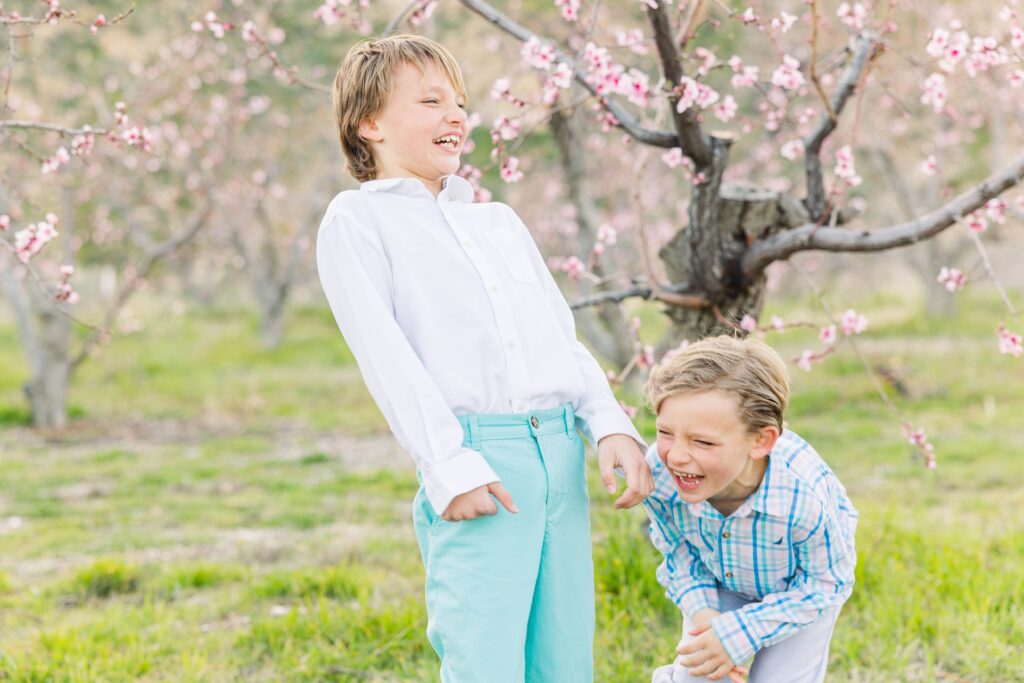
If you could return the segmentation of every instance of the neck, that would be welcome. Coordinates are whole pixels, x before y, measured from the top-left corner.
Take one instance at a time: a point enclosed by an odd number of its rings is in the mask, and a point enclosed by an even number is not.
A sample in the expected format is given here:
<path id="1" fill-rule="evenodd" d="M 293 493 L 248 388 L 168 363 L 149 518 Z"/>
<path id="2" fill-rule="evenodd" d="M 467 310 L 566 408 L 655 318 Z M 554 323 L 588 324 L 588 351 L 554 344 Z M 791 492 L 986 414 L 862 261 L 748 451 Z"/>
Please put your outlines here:
<path id="1" fill-rule="evenodd" d="M 742 505 L 744 501 L 757 491 L 763 480 L 768 462 L 768 457 L 754 459 L 750 459 L 739 475 L 724 489 L 717 495 L 707 499 L 709 503 L 724 516 L 728 516 Z"/>

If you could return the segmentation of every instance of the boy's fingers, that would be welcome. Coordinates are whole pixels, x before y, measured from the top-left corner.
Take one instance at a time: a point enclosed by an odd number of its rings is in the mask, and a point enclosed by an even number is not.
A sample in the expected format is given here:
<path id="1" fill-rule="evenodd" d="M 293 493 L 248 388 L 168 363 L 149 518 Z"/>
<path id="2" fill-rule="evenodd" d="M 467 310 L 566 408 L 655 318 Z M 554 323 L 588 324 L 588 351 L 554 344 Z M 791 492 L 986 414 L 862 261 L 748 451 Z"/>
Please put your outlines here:
<path id="1" fill-rule="evenodd" d="M 703 633 L 711 628 L 711 623 L 705 623 L 705 624 L 697 626 L 690 631 L 688 635 L 697 636 Z"/>
<path id="2" fill-rule="evenodd" d="M 488 485 L 488 492 L 496 498 L 509 512 L 518 513 L 518 509 L 513 500 L 510 494 L 500 482 L 495 482 Z M 494 514 L 498 511 L 496 509 L 490 514 Z"/>
<path id="3" fill-rule="evenodd" d="M 609 493 L 614 493 L 617 489 L 613 468 L 614 464 L 612 458 L 606 458 L 599 458 L 599 463 L 602 481 Z"/>

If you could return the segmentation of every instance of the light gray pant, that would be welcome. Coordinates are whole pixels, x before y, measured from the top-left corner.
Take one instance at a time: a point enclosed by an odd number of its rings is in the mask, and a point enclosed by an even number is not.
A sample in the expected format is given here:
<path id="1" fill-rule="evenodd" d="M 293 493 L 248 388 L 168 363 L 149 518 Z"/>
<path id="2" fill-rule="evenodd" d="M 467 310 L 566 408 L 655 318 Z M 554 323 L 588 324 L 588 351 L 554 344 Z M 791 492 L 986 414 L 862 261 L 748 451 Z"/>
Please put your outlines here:
<path id="1" fill-rule="evenodd" d="M 827 669 L 830 639 L 839 613 L 839 608 L 824 611 L 819 619 L 786 639 L 759 651 L 755 656 L 747 683 L 820 683 L 824 680 Z M 652 683 L 705 683 L 710 679 L 690 675 L 684 667 L 671 664 L 657 668 L 654 673 Z M 736 610 L 753 601 L 720 588 L 719 596 L 722 612 Z M 688 632 L 695 627 L 687 617 L 684 621 L 682 643 L 692 639 Z"/>

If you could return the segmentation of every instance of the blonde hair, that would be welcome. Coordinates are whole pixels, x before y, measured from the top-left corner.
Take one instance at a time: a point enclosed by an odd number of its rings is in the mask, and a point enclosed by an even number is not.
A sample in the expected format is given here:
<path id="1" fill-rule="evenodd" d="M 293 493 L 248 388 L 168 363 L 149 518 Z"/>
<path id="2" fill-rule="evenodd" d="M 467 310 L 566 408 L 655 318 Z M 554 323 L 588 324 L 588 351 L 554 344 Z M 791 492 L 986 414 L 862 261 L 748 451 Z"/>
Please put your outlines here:
<path id="1" fill-rule="evenodd" d="M 651 370 L 647 388 L 648 399 L 656 413 L 666 398 L 679 394 L 721 391 L 738 398 L 740 421 L 752 432 L 773 424 L 783 431 L 783 416 L 788 403 L 789 391 L 788 375 L 784 361 L 771 347 L 755 338 L 738 339 L 725 335 L 706 338 L 683 349 L 669 359 Z"/>
<path id="2" fill-rule="evenodd" d="M 467 94 L 462 74 L 452 54 L 445 48 L 433 41 L 416 35 L 400 34 L 365 41 L 352 47 L 338 68 L 333 89 L 333 109 L 341 148 L 348 162 L 348 171 L 362 183 L 377 176 L 376 164 L 369 143 L 358 134 L 361 122 L 378 114 L 384 107 L 393 90 L 395 75 L 402 65 L 409 64 L 424 70 L 432 63 L 446 74 L 457 93 L 466 100 Z"/>

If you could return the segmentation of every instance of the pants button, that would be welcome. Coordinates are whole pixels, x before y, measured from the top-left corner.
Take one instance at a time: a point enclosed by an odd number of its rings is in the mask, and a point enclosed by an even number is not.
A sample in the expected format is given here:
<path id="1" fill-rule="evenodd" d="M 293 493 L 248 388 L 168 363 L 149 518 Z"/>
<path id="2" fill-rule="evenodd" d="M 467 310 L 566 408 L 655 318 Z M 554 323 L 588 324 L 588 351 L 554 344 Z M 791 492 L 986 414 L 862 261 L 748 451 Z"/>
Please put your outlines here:
<path id="1" fill-rule="evenodd" d="M 534 416 L 530 418 L 530 423 L 534 429 L 539 428 L 539 422 L 538 417 Z"/>

